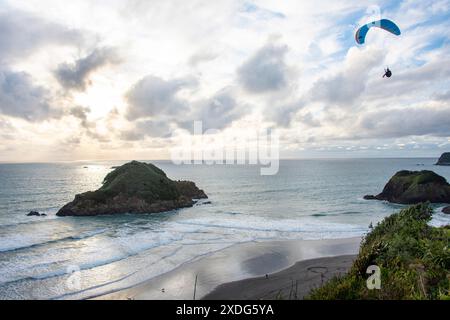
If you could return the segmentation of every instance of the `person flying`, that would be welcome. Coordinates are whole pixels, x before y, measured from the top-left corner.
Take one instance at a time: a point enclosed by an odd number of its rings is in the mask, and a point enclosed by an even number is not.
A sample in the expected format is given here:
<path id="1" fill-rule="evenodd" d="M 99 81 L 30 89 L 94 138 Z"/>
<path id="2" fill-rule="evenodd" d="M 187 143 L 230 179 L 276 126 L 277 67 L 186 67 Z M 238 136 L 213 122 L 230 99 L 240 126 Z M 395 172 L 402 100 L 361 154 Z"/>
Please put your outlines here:
<path id="1" fill-rule="evenodd" d="M 388 68 L 386 69 L 385 70 L 385 75 L 384 73 L 383 78 L 388 77 L 386 78 L 390 78 L 392 75 L 392 73 L 390 69 Z"/>
<path id="2" fill-rule="evenodd" d="M 378 29 L 376 28 L 382 29 L 396 36 L 401 36 L 401 31 L 395 22 L 387 19 L 380 19 L 382 20 L 373 21 L 362 26 L 356 31 L 355 38 L 357 45 L 364 45 L 366 41 L 366 37 L 370 29 Z M 384 73 L 383 78 L 390 78 L 392 75 L 391 69 L 387 68 Z"/>

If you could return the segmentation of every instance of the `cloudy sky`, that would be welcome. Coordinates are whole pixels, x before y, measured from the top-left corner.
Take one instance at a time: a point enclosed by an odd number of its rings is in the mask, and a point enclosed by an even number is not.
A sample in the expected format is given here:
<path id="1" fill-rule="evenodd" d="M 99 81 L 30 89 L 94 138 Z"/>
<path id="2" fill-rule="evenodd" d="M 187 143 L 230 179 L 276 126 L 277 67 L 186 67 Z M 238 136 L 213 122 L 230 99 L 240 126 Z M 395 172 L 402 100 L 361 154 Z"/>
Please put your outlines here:
<path id="1" fill-rule="evenodd" d="M 293 0 L 275 1 L 191 0 L 187 1 L 101 0 L 60 1 L 56 0 L 0 0 L 0 161 L 15 162 L 99 159 L 169 159 L 169 149 L 191 133 L 194 121 L 203 121 L 203 129 L 218 129 L 217 136 L 229 136 L 253 128 L 277 128 L 281 138 L 281 156 L 285 158 L 326 157 L 438 156 L 441 152 L 450 151 L 450 0 L 364 2 L 357 0 L 325 1 Z M 394 20 L 402 30 L 402 36 L 396 37 L 382 30 L 370 30 L 365 46 L 356 46 L 354 34 L 358 27 L 380 16 Z M 395 73 L 391 79 L 382 79 L 386 65 Z"/>

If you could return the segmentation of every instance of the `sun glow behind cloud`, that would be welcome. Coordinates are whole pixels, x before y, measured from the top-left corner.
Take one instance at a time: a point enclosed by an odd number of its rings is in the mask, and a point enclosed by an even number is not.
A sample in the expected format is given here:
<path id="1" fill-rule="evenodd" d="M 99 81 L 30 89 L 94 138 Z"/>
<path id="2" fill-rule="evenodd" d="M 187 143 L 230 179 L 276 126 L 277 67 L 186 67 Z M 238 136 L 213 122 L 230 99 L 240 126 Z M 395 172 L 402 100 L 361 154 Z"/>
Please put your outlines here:
<path id="1" fill-rule="evenodd" d="M 281 153 L 282 157 L 373 156 L 433 156 L 449 148 L 450 127 L 446 124 L 449 114 L 449 0 L 437 0 L 427 3 L 404 1 L 390 2 L 386 1 L 370 2 L 380 7 L 382 15 L 398 22 L 404 32 L 400 39 L 378 32 L 370 32 L 365 47 L 356 47 L 353 36 L 357 26 L 371 18 L 367 5 L 355 0 L 314 2 L 302 1 L 152 1 L 131 0 L 62 2 L 53 0 L 29 1 L 16 0 L 0 3 L 0 81 L 7 90 L 0 91 L 0 161 L 41 161 L 89 159 L 168 158 L 168 150 L 178 138 L 189 134 L 192 121 L 203 121 L 206 128 L 237 132 L 241 126 L 277 127 L 281 134 Z M 386 81 L 380 77 L 387 64 L 394 70 L 394 77 Z"/>

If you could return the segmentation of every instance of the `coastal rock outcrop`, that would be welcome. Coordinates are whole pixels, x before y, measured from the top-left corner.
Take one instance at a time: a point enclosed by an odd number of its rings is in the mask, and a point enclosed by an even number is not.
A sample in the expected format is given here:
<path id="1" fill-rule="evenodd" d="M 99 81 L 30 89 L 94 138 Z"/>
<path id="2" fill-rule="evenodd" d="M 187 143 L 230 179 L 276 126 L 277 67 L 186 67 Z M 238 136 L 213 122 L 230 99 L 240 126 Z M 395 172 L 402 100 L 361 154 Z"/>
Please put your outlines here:
<path id="1" fill-rule="evenodd" d="M 396 173 L 387 184 L 382 192 L 376 196 L 370 196 L 370 195 L 363 197 L 367 200 L 384 200 L 395 203 L 404 204 L 414 204 L 423 202 L 440 203 L 450 203 L 450 187 L 445 178 L 431 171 L 408 171 L 404 170 Z"/>
<path id="2" fill-rule="evenodd" d="M 446 214 L 450 214 L 450 206 L 448 206 L 442 209 L 442 212 Z"/>
<path id="3" fill-rule="evenodd" d="M 446 152 L 448 153 L 443 153 L 436 164 L 436 165 L 445 166 L 450 166 L 450 152 Z"/>
<path id="4" fill-rule="evenodd" d="M 31 211 L 26 215 L 29 217 L 35 216 L 38 217 L 42 217 L 47 216 L 46 214 L 42 214 L 36 211 Z"/>
<path id="5" fill-rule="evenodd" d="M 105 177 L 102 187 L 96 191 L 76 195 L 74 201 L 67 204 L 57 212 L 57 216 L 86 216 L 105 215 L 127 213 L 155 213 L 173 210 L 181 208 L 192 207 L 198 199 L 208 198 L 204 191 L 199 189 L 193 182 L 187 181 L 174 181 L 168 178 L 162 170 L 151 164 L 134 161 L 117 168 Z"/>

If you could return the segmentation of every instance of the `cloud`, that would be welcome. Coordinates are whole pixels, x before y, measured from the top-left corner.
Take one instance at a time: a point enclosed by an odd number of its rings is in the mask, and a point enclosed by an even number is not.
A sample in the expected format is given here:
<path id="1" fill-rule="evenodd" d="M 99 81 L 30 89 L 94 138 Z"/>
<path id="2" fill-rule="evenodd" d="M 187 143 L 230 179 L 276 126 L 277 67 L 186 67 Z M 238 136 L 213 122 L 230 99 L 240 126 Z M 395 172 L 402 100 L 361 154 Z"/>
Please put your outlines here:
<path id="1" fill-rule="evenodd" d="M 242 15 L 243 14 L 246 14 L 253 15 L 256 19 L 266 21 L 266 20 L 277 19 L 285 19 L 286 17 L 287 16 L 280 12 L 274 11 L 260 7 L 250 2 L 244 2 L 240 11 Z"/>
<path id="2" fill-rule="evenodd" d="M 209 98 L 190 101 L 186 98 L 178 97 L 177 94 L 183 89 L 196 85 L 196 81 L 190 78 L 167 80 L 152 76 L 147 76 L 141 80 L 128 92 L 127 97 L 129 105 L 125 117 L 132 122 L 132 129 L 120 132 L 121 139 L 135 141 L 148 137 L 166 138 L 178 127 L 192 132 L 194 121 L 201 121 L 204 130 L 212 129 L 223 130 L 250 111 L 249 105 L 238 104 L 235 98 L 235 94 L 231 88 L 224 88 Z"/>
<path id="3" fill-rule="evenodd" d="M 355 133 L 355 137 L 366 138 L 396 138 L 408 136 L 416 136 L 431 135 L 441 137 L 450 137 L 450 128 L 449 124 L 450 114 L 450 108 L 447 106 L 443 107 L 417 107 L 401 108 L 370 112 L 361 117 L 358 123 L 358 129 Z"/>
<path id="4" fill-rule="evenodd" d="M 43 0 L 37 5 L 32 1 L 8 1 L 0 6 L 0 116 L 15 128 L 15 140 L 28 140 L 39 148 L 46 145 L 62 145 L 66 137 L 74 137 L 73 143 L 80 143 L 80 148 L 67 158 L 98 156 L 98 141 L 110 138 L 112 143 L 102 144 L 103 156 L 110 158 L 122 157 L 124 140 L 136 140 L 130 149 L 144 158 L 154 140 L 167 145 L 166 137 L 172 130 L 181 135 L 188 134 L 194 120 L 203 121 L 205 129 L 236 130 L 246 125 L 242 119 L 259 126 L 277 126 L 289 139 L 284 140 L 280 150 L 291 150 L 293 158 L 305 147 L 305 157 L 311 148 L 323 149 L 362 145 L 383 146 L 397 140 L 414 140 L 419 144 L 448 142 L 443 119 L 449 119 L 446 109 L 449 99 L 449 36 L 448 1 L 434 0 L 424 5 L 407 1 L 381 7 L 383 14 L 398 22 L 404 32 L 400 38 L 375 29 L 364 47 L 356 47 L 353 34 L 358 24 L 367 22 L 366 4 L 354 0 L 334 1 L 214 1 L 196 0 L 191 2 L 134 0 L 129 3 L 79 0 L 75 4 Z M 109 75 L 109 64 L 116 62 L 100 44 L 119 49 L 124 62 L 114 68 L 118 77 L 101 77 L 101 84 L 90 87 L 97 74 Z M 381 78 L 385 66 L 390 66 L 394 74 L 389 80 Z M 8 158 L 17 159 L 23 155 L 8 153 Z M 116 107 L 118 111 L 112 117 L 107 110 Z M 74 12 L 90 12 L 74 18 Z M 25 154 L 28 146 L 16 146 Z M 194 73 L 196 80 L 182 77 Z M 274 39 L 273 34 L 281 34 L 282 38 Z M 38 123 L 47 119 L 52 122 Z"/>
<path id="5" fill-rule="evenodd" d="M 214 129 L 221 130 L 226 128 L 234 121 L 239 119 L 244 115 L 248 113 L 250 109 L 248 105 L 244 104 L 238 104 L 235 99 L 232 92 L 226 89 L 223 89 L 214 95 L 213 97 L 192 103 L 192 107 L 191 112 L 186 115 L 183 119 L 183 121 L 177 121 L 179 126 L 192 132 L 194 121 L 202 121 L 203 130 Z"/>
<path id="6" fill-rule="evenodd" d="M 345 61 L 344 69 L 326 78 L 322 78 L 315 82 L 307 97 L 308 100 L 314 102 L 318 101 L 323 102 L 329 105 L 352 106 L 355 101 L 364 94 L 369 77 L 368 76 L 374 67 L 382 65 L 384 58 L 383 51 L 372 48 L 362 50 L 354 47 L 348 51 Z"/>
<path id="7" fill-rule="evenodd" d="M 176 95 L 183 89 L 190 87 L 196 84 L 195 80 L 190 78 L 182 79 L 165 80 L 161 78 L 153 76 L 146 76 L 133 86 L 126 95 L 127 103 L 128 101 L 127 118 L 129 120 L 134 120 L 147 117 L 167 115 L 173 116 L 187 111 L 188 109 L 187 102 Z"/>
<path id="8" fill-rule="evenodd" d="M 262 93 L 279 90 L 286 87 L 288 81 L 287 76 L 288 72 L 288 68 L 285 62 L 285 56 L 288 51 L 288 47 L 283 45 L 267 44 L 256 52 L 253 56 L 238 69 L 238 77 L 239 81 L 248 92 L 255 93 Z"/>
<path id="9" fill-rule="evenodd" d="M 42 87 L 34 85 L 30 75 L 24 72 L 16 72 L 6 69 L 0 69 L 0 111 L 2 114 L 24 119 L 30 121 L 41 121 L 53 116 L 56 116 L 58 113 L 50 107 L 50 103 L 49 92 Z"/>
<path id="10" fill-rule="evenodd" d="M 110 142 L 111 138 L 108 134 L 102 133 L 102 134 L 98 132 L 98 125 L 99 121 L 105 120 L 106 122 L 112 118 L 116 117 L 116 110 L 114 109 L 109 113 L 106 119 L 101 119 L 97 121 L 93 120 L 89 120 L 89 114 L 91 113 L 91 109 L 88 107 L 79 106 L 75 106 L 69 110 L 69 114 L 74 117 L 80 120 L 80 124 L 82 128 L 79 133 L 83 133 L 94 140 L 101 142 Z"/>
<path id="11" fill-rule="evenodd" d="M 363 95 L 368 85 L 369 75 L 373 68 L 380 65 L 384 58 L 382 51 L 374 48 L 366 49 L 360 49 L 352 47 L 347 53 L 342 67 L 327 76 L 323 76 L 313 83 L 312 87 L 300 98 L 290 102 L 274 104 L 269 105 L 265 110 L 265 118 L 270 121 L 274 122 L 278 125 L 285 128 L 290 127 L 298 113 L 301 109 L 309 106 L 313 103 L 324 103 L 326 109 L 335 106 L 350 108 L 354 106 L 355 102 Z M 315 127 L 320 125 L 318 121 L 310 114 L 306 113 L 303 117 L 299 117 L 297 120 L 308 126 Z"/>
<path id="12" fill-rule="evenodd" d="M 13 117 L 24 119 L 33 122 L 41 121 L 61 116 L 62 112 L 51 105 L 55 99 L 52 95 L 50 88 L 35 84 L 34 78 L 29 71 L 16 71 L 15 64 L 27 58 L 38 50 L 46 46 L 78 46 L 85 42 L 85 37 L 78 31 L 43 19 L 26 12 L 3 6 L 0 10 L 0 113 Z"/>
<path id="13" fill-rule="evenodd" d="M 172 129 L 168 121 L 141 120 L 133 122 L 134 127 L 133 129 L 124 131 L 120 133 L 120 137 L 124 140 L 131 141 L 137 141 L 142 140 L 147 137 L 166 138 L 170 136 L 172 132 Z"/>
<path id="14" fill-rule="evenodd" d="M 289 127 L 298 111 L 304 106 L 304 102 L 300 100 L 301 101 L 296 101 L 292 103 L 285 104 L 278 107 L 270 105 L 265 110 L 265 119 L 274 122 L 278 125 L 282 127 Z"/>
<path id="15" fill-rule="evenodd" d="M 207 50 L 203 50 L 196 53 L 189 58 L 188 64 L 194 67 L 202 63 L 214 60 L 218 57 L 218 54 Z"/>
<path id="16" fill-rule="evenodd" d="M 49 22 L 25 12 L 13 9 L 0 9 L 0 61 L 6 61 L 13 60 L 30 55 L 38 48 L 50 44 L 71 45 L 83 42 L 83 37 L 79 32 L 60 25 L 55 23 Z"/>
<path id="17" fill-rule="evenodd" d="M 111 48 L 99 48 L 101 49 L 96 49 L 86 57 L 76 60 L 74 63 L 68 64 L 67 63 L 61 64 L 55 72 L 56 77 L 62 86 L 66 89 L 73 89 L 81 91 L 85 90 L 90 83 L 89 78 L 90 75 L 97 70 L 109 64 L 116 64 L 120 62 L 120 59 L 116 50 Z"/>
<path id="18" fill-rule="evenodd" d="M 88 121 L 88 115 L 91 111 L 90 108 L 81 106 L 77 106 L 70 109 L 70 114 L 80 120 L 83 128 L 88 129 L 95 127 L 95 123 L 91 122 Z"/>
<path id="19" fill-rule="evenodd" d="M 434 94 L 433 97 L 433 99 L 440 101 L 449 101 L 450 99 L 450 90 L 447 90 L 449 91 Z"/>
<path id="20" fill-rule="evenodd" d="M 3 140 L 12 140 L 14 139 L 14 135 L 15 129 L 10 122 L 2 118 L 0 118 L 0 136 L 2 139 Z M 1 146 L 2 142 L 0 139 L 0 144 Z"/>

